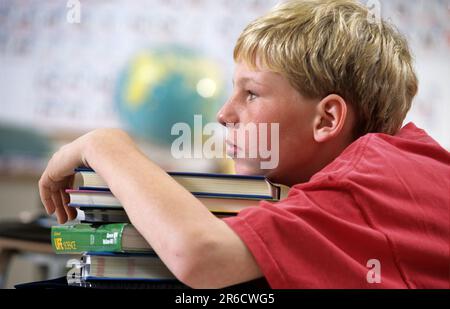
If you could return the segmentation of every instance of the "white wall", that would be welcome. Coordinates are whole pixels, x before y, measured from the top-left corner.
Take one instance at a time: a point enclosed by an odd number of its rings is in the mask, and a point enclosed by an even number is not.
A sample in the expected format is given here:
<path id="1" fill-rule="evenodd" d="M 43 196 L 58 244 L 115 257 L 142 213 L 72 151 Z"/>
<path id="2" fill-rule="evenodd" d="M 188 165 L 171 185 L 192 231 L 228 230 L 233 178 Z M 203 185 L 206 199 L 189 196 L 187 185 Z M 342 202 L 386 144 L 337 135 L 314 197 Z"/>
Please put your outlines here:
<path id="1" fill-rule="evenodd" d="M 81 24 L 69 24 L 66 19 L 67 12 L 66 1 L 23 1 L 5 0 L 0 2 L 0 67 L 0 122 L 13 123 L 49 131 L 56 129 L 86 130 L 100 126 L 115 126 L 120 125 L 113 103 L 114 88 L 117 76 L 131 56 L 143 49 L 165 43 L 177 42 L 198 49 L 221 64 L 229 81 L 233 70 L 232 51 L 236 38 L 247 23 L 276 4 L 277 0 L 147 0 L 133 1 L 121 0 L 113 1 L 99 0 L 81 1 Z M 431 0 L 388 0 L 380 2 L 382 17 L 391 20 L 409 39 L 417 61 L 417 70 L 420 81 L 420 91 L 408 120 L 412 120 L 427 130 L 445 146 L 450 148 L 450 121 L 448 80 L 450 64 L 449 42 L 450 30 L 447 1 Z"/>

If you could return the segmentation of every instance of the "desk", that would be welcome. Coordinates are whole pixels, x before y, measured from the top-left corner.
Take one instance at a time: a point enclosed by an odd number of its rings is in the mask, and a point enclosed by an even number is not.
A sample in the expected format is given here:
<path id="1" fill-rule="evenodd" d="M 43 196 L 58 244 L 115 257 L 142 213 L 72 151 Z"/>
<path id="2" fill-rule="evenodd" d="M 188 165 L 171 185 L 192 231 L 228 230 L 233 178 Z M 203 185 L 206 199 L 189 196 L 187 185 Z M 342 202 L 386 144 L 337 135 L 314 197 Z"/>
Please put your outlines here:
<path id="1" fill-rule="evenodd" d="M 44 277 L 56 277 L 61 275 L 61 269 L 65 266 L 64 261 L 62 261 L 56 257 L 54 252 L 50 243 L 20 240 L 11 238 L 0 237 L 0 288 L 4 287 L 8 273 L 8 268 L 14 256 L 18 255 L 33 260 L 33 262 L 39 265 Z"/>

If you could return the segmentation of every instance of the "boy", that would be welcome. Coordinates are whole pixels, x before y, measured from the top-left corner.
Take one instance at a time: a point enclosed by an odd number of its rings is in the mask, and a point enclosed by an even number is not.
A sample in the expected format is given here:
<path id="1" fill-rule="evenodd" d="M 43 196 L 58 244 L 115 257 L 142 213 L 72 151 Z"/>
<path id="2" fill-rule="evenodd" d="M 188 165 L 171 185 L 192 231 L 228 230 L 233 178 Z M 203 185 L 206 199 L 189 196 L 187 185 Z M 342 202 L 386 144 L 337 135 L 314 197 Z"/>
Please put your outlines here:
<path id="1" fill-rule="evenodd" d="M 410 124 L 400 128 L 418 88 L 407 42 L 387 24 L 372 22 L 365 7 L 351 0 L 306 0 L 287 2 L 250 24 L 238 39 L 234 54 L 236 65 L 233 93 L 217 115 L 221 124 L 279 123 L 279 165 L 270 170 L 260 169 L 262 158 L 248 159 L 249 143 L 237 144 L 230 139 L 237 132 L 229 130 L 229 153 L 235 155 L 235 167 L 238 174 L 262 174 L 274 181 L 292 186 L 288 197 L 276 204 L 261 202 L 260 206 L 244 210 L 237 217 L 221 220 L 213 216 L 199 201 L 141 153 L 132 140 L 123 131 L 111 129 L 96 130 L 61 148 L 51 159 L 39 182 L 41 198 L 49 214 L 56 213 L 60 223 L 75 217 L 74 210 L 67 207 L 68 198 L 64 191 L 70 183 L 74 168 L 83 165 L 92 167 L 107 183 L 114 194 L 122 203 L 131 221 L 179 280 L 192 287 L 223 287 L 262 277 L 274 288 L 448 288 L 449 187 L 450 155 L 422 130 Z"/>

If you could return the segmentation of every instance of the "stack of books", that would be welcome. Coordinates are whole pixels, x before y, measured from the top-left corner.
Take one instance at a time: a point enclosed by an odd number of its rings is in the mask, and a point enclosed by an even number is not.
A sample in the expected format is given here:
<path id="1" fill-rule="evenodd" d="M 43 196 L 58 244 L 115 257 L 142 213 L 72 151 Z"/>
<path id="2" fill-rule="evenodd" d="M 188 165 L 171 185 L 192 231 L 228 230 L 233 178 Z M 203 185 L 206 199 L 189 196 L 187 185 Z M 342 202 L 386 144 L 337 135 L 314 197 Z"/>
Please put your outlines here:
<path id="1" fill-rule="evenodd" d="M 70 197 L 70 206 L 78 209 L 80 214 L 81 222 L 77 224 L 56 226 L 52 227 L 51 235 L 53 248 L 57 254 L 81 254 L 81 258 L 70 261 L 73 266 L 67 276 L 68 284 L 73 286 L 94 287 L 119 287 L 168 288 L 172 287 L 179 288 L 181 284 L 158 257 L 147 242 L 132 225 L 120 202 L 112 193 L 103 179 L 91 169 L 79 167 L 76 171 L 74 189 L 66 190 Z M 277 202 L 286 196 L 289 188 L 285 186 L 272 183 L 262 176 L 252 176 L 194 173 L 169 173 L 170 176 L 194 195 L 214 214 L 219 217 L 235 216 L 243 209 L 250 207 L 257 207 L 261 200 Z"/>

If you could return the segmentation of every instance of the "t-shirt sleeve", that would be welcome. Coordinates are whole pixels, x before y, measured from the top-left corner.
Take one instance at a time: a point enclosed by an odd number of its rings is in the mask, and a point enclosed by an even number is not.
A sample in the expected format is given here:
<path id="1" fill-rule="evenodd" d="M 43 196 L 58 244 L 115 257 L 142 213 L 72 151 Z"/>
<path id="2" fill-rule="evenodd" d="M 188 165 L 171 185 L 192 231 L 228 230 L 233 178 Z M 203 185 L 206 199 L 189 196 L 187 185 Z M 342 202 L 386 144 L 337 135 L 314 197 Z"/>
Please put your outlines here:
<path id="1" fill-rule="evenodd" d="M 392 255 L 383 235 L 370 227 L 350 196 L 342 186 L 328 184 L 327 186 L 313 185 L 294 187 L 286 199 L 277 203 L 261 201 L 259 207 L 251 207 L 240 212 L 239 216 L 223 219 L 239 236 L 253 255 L 263 274 L 272 288 L 370 288 L 367 278 L 368 271 L 367 262 L 373 259 L 381 260 L 386 273 L 396 273 L 395 267 L 392 263 Z M 385 284 L 377 287 L 392 287 L 391 283 L 398 280 L 389 276 L 385 278 Z"/>

